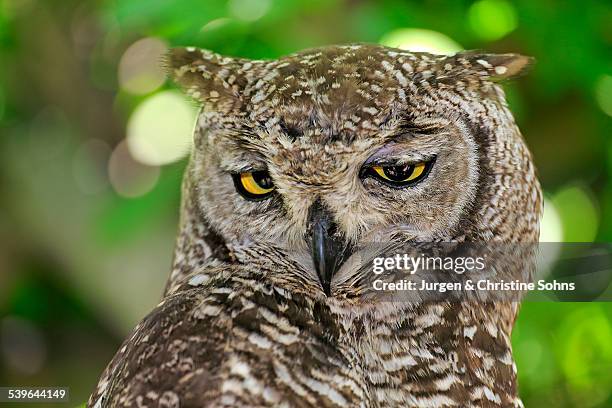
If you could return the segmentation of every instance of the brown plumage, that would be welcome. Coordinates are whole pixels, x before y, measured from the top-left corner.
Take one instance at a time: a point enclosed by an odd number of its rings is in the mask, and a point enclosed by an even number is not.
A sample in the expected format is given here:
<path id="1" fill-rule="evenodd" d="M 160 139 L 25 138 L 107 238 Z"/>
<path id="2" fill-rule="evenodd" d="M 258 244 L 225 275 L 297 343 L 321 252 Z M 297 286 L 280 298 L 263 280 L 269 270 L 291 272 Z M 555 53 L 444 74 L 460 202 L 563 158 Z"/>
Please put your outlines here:
<path id="1" fill-rule="evenodd" d="M 168 62 L 172 78 L 203 106 L 196 126 L 194 149 L 184 180 L 181 224 L 173 268 L 162 303 L 139 324 L 104 372 L 88 406 L 191 406 L 520 406 L 510 340 L 518 303 L 506 302 L 372 302 L 368 297 L 366 254 L 361 248 L 375 242 L 388 248 L 429 242 L 528 243 L 537 241 L 542 197 L 531 158 L 496 82 L 520 74 L 530 59 L 514 54 L 492 55 L 466 51 L 450 57 L 416 53 L 372 45 L 345 45 L 309 50 L 272 61 L 249 61 L 192 48 L 172 50 Z M 371 170 L 375 164 L 413 172 L 424 169 L 413 182 L 387 182 Z M 241 177 L 252 174 L 269 177 L 245 193 Z M 321 240 L 333 250 L 316 251 Z"/>

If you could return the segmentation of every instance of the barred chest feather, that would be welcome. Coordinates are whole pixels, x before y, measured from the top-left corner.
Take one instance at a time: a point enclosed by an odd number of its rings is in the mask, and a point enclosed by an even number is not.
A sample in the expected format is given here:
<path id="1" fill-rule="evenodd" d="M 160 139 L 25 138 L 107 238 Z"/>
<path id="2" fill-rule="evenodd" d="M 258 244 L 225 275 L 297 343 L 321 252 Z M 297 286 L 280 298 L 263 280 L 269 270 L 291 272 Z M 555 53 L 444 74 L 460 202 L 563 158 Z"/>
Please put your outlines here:
<path id="1" fill-rule="evenodd" d="M 220 264 L 190 276 L 139 325 L 109 366 L 90 402 L 90 406 L 162 406 L 179 407 L 216 406 L 361 406 L 366 407 L 401 406 L 521 406 L 516 394 L 515 372 L 508 334 L 490 318 L 499 312 L 494 306 L 473 308 L 470 304 L 381 305 L 371 310 L 359 310 L 358 306 L 332 298 L 315 298 L 267 283 L 248 268 Z"/>

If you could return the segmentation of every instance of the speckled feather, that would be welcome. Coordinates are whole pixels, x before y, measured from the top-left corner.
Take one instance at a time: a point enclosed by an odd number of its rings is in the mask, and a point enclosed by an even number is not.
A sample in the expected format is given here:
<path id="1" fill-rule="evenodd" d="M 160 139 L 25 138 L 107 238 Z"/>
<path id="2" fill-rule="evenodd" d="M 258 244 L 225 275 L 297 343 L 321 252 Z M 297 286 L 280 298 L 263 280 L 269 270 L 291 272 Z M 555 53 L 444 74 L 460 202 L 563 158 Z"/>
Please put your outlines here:
<path id="1" fill-rule="evenodd" d="M 97 407 L 302 406 L 361 406 L 478 407 L 521 406 L 509 336 L 519 307 L 514 303 L 438 302 L 434 303 L 366 302 L 348 277 L 356 272 L 349 261 L 332 283 L 332 296 L 325 296 L 307 254 L 306 213 L 317 197 L 325 202 L 348 240 L 354 243 L 456 241 L 516 243 L 537 241 L 542 200 L 534 166 L 497 82 L 520 74 L 531 61 L 516 54 L 493 55 L 467 51 L 451 57 L 414 53 L 372 45 L 347 45 L 314 49 L 267 62 L 226 57 L 196 48 L 173 49 L 167 62 L 173 79 L 203 106 L 195 131 L 194 151 L 184 179 L 181 224 L 172 271 L 162 303 L 139 324 L 106 369 L 87 406 Z M 393 190 L 359 178 L 359 170 L 368 156 L 389 150 L 409 161 L 437 155 L 435 167 L 426 181 L 409 190 Z M 235 192 L 228 172 L 264 166 L 274 180 L 277 192 L 265 202 L 247 202 Z"/>

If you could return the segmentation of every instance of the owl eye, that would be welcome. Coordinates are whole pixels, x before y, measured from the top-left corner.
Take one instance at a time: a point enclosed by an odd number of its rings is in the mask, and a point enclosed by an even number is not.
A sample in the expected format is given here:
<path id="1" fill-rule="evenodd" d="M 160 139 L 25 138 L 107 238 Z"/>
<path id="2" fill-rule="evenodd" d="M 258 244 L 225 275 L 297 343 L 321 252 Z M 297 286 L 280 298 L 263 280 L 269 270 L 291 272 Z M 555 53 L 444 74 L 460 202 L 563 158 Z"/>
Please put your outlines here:
<path id="1" fill-rule="evenodd" d="M 260 200 L 268 197 L 273 192 L 274 188 L 271 177 L 267 171 L 254 171 L 250 172 L 233 173 L 232 176 L 236 190 L 245 198 L 251 200 Z"/>
<path id="2" fill-rule="evenodd" d="M 364 176 L 370 176 L 394 187 L 405 187 L 413 185 L 423 180 L 428 174 L 433 164 L 433 160 L 411 164 L 395 165 L 375 165 L 367 167 Z"/>

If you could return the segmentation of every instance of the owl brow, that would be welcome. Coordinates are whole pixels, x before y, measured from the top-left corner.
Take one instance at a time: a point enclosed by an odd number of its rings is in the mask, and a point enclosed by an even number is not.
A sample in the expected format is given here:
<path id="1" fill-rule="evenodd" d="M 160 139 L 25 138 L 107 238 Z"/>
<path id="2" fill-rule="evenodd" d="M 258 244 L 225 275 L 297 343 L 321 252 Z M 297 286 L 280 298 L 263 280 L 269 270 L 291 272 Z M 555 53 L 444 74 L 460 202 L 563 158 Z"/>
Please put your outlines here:
<path id="1" fill-rule="evenodd" d="M 231 160 L 227 160 L 222 162 L 220 166 L 221 170 L 232 173 L 237 173 L 259 171 L 264 171 L 267 167 L 264 161 L 259 158 L 255 157 L 235 157 Z"/>
<path id="2" fill-rule="evenodd" d="M 390 127 L 388 134 L 383 138 L 383 142 L 386 143 L 391 142 L 411 136 L 434 135 L 444 131 L 445 127 L 440 124 L 435 124 L 419 125 L 407 118 L 401 118 L 398 125 L 388 127 Z M 393 118 L 389 116 L 381 123 L 380 127 L 383 128 L 387 125 L 390 125 Z"/>
<path id="3" fill-rule="evenodd" d="M 444 128 L 440 127 L 433 128 L 427 127 L 429 128 L 413 128 L 397 129 L 384 136 L 382 140 L 382 145 L 386 145 L 395 142 L 400 143 L 412 139 L 424 136 L 434 136 L 444 132 Z"/>
<path id="4" fill-rule="evenodd" d="M 219 166 L 222 170 L 229 172 L 241 172 L 265 170 L 267 168 L 265 155 L 261 153 L 261 141 L 257 138 L 245 137 L 241 134 L 235 133 L 230 137 L 226 137 L 226 142 L 220 152 L 221 160 Z"/>
<path id="5" fill-rule="evenodd" d="M 439 133 L 444 130 L 444 126 L 434 124 L 424 125 L 417 125 L 413 122 L 402 122 L 397 130 L 398 136 L 409 134 L 420 135 L 433 135 Z"/>

